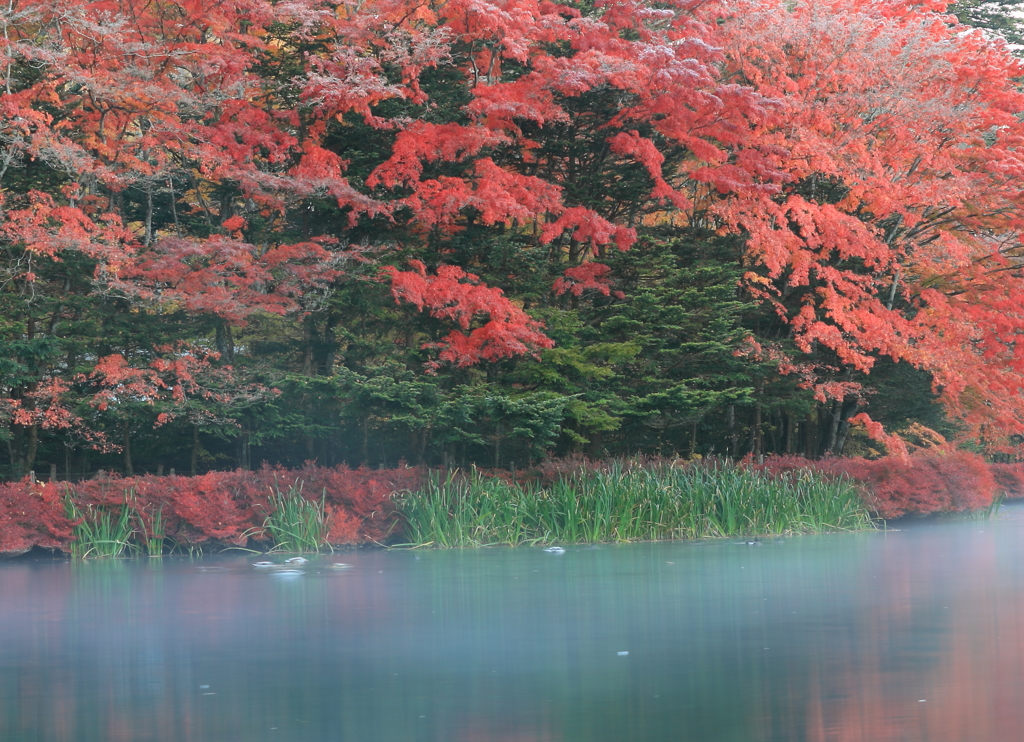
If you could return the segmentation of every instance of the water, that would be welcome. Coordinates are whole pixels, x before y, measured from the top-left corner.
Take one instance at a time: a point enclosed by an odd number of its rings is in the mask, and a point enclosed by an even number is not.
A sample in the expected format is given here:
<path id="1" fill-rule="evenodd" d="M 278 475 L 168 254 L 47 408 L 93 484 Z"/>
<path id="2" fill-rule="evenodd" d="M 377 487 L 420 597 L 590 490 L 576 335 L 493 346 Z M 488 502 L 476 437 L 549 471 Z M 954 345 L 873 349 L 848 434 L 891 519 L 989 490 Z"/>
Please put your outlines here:
<path id="1" fill-rule="evenodd" d="M 528 548 L 449 552 L 354 552 L 316 561 L 292 578 L 254 569 L 246 557 L 76 563 L 0 562 L 0 742 L 745 742 L 856 741 L 1003 742 L 1024 736 L 1024 510 L 1016 507 L 997 520 L 902 526 L 898 532 L 801 537 L 754 546 L 733 542 L 671 543 L 575 548 L 559 555 Z M 352 563 L 351 571 L 328 570 L 331 560 Z"/>

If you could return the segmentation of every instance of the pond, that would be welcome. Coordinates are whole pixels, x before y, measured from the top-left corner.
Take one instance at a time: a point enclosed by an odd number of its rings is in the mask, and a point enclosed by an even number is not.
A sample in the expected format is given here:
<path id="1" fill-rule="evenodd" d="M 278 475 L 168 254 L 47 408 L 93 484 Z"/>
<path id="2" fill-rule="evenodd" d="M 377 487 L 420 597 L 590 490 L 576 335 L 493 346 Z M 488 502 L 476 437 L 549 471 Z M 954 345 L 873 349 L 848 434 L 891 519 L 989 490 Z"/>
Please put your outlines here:
<path id="1" fill-rule="evenodd" d="M 997 520 L 899 524 L 899 531 L 797 537 L 752 545 L 734 541 L 569 547 L 560 555 L 533 548 L 462 551 L 358 551 L 318 557 L 295 575 L 251 566 L 259 557 L 240 556 L 80 563 L 39 560 L 0 562 L 0 739 L 22 742 L 637 742 L 861 741 L 1004 742 L 1024 733 L 1024 508 L 1010 507 Z"/>

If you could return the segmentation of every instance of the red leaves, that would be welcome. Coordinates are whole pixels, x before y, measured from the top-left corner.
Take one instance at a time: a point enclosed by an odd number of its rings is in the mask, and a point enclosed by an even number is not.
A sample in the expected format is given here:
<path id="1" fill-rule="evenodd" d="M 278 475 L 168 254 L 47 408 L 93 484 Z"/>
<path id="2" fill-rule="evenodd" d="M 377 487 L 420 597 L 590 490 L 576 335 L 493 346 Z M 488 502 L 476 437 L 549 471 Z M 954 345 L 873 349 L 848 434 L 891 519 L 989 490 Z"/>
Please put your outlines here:
<path id="1" fill-rule="evenodd" d="M 0 483 L 0 555 L 16 555 L 27 551 L 35 546 L 52 549 L 65 548 L 71 537 L 71 524 L 65 516 L 61 498 L 62 494 L 60 485 L 22 482 Z"/>
<path id="2" fill-rule="evenodd" d="M 612 223 L 596 214 L 592 210 L 581 207 L 572 207 L 566 209 L 558 218 L 544 227 L 542 231 L 542 241 L 549 242 L 565 231 L 569 231 L 572 239 L 585 244 L 590 244 L 596 253 L 599 245 L 615 244 L 620 250 L 627 250 L 636 240 L 636 229 L 620 226 Z"/>
<path id="3" fill-rule="evenodd" d="M 876 460 L 834 458 L 812 461 L 798 457 L 782 456 L 768 458 L 760 468 L 773 473 L 811 468 L 832 476 L 845 476 L 862 486 L 867 504 L 880 518 L 894 518 L 909 514 L 921 515 L 938 512 L 970 512 L 988 508 L 1001 487 L 1009 489 L 1018 497 L 1024 491 L 1011 485 L 1017 478 L 1006 466 L 988 464 L 977 454 L 943 448 L 916 451 L 908 456 L 887 456 Z"/>
<path id="4" fill-rule="evenodd" d="M 477 277 L 455 266 L 440 266 L 435 276 L 428 276 L 425 265 L 419 261 L 411 261 L 412 271 L 399 271 L 391 266 L 384 269 L 391 279 L 393 294 L 397 302 L 405 301 L 413 304 L 420 310 L 427 309 L 433 317 L 455 322 L 464 332 L 452 331 L 443 341 L 432 346 L 440 349 L 440 359 L 458 366 L 468 366 L 484 360 L 492 361 L 524 354 L 553 346 L 553 342 L 541 332 L 542 324 L 533 319 L 506 297 L 500 289 L 479 285 Z M 483 325 L 470 329 L 479 316 L 489 318 Z"/>
<path id="5" fill-rule="evenodd" d="M 166 356 L 154 358 L 147 367 L 139 368 L 130 365 L 123 355 L 117 354 L 100 358 L 89 378 L 98 384 L 99 389 L 90 402 L 102 411 L 119 402 L 138 402 L 151 404 L 163 398 L 168 398 L 174 402 L 181 403 L 194 394 L 203 397 L 214 396 L 205 392 L 198 382 L 203 374 L 211 371 L 210 358 L 207 354 L 186 349 L 160 348 Z"/>
<path id="6" fill-rule="evenodd" d="M 78 505 L 118 509 L 128 500 L 144 521 L 135 525 L 150 532 L 153 514 L 161 512 L 167 537 L 184 547 L 212 542 L 223 545 L 243 545 L 258 533 L 270 506 L 271 487 L 286 491 L 300 483 L 306 498 L 325 498 L 330 520 L 329 544 L 340 545 L 370 541 L 381 543 L 399 534 L 392 494 L 416 488 L 422 482 L 423 470 L 411 468 L 380 470 L 316 467 L 310 463 L 296 471 L 265 468 L 258 471 L 213 472 L 195 477 L 154 477 L 104 478 L 64 484 L 17 482 L 0 484 L 0 554 L 25 552 L 34 546 L 66 550 L 72 536 L 70 523 L 65 516 L 61 499 L 69 492 Z"/>
<path id="7" fill-rule="evenodd" d="M 997 491 L 997 484 L 989 465 L 977 454 L 954 451 L 915 452 L 910 458 L 888 457 L 871 461 L 862 459 L 833 459 L 820 463 L 820 469 L 837 474 L 841 473 L 865 485 L 869 492 L 868 505 L 883 518 L 894 518 L 908 513 L 925 514 L 936 512 L 975 511 L 988 507 Z"/>
<path id="8" fill-rule="evenodd" d="M 436 125 L 421 120 L 410 123 L 397 137 L 388 161 L 377 167 L 366 180 L 369 187 L 382 186 L 392 188 L 398 185 L 408 185 L 418 182 L 423 170 L 423 163 L 448 162 L 457 162 L 476 156 L 483 148 L 505 142 L 507 137 L 483 127 L 468 127 L 457 124 Z"/>
<path id="9" fill-rule="evenodd" d="M 70 387 L 64 380 L 53 378 L 46 378 L 37 383 L 25 393 L 22 399 L 12 399 L 4 400 L 8 413 L 13 424 L 25 426 L 38 425 L 43 429 L 54 430 L 66 430 L 70 428 L 76 428 L 81 425 L 81 419 L 66 407 L 64 398 Z"/>
<path id="10" fill-rule="evenodd" d="M 0 238 L 14 244 L 23 244 L 30 253 L 59 259 L 61 253 L 68 250 L 76 250 L 99 260 L 106 270 L 114 269 L 131 255 L 132 235 L 122 227 L 118 218 L 112 214 L 102 214 L 91 217 L 79 208 L 58 204 L 50 194 L 30 190 L 25 196 L 28 203 L 24 208 L 6 210 L 0 225 Z"/>
<path id="11" fill-rule="evenodd" d="M 989 465 L 1001 493 L 1008 498 L 1019 498 L 1024 497 L 1024 463 L 1000 464 L 996 463 Z"/>
<path id="12" fill-rule="evenodd" d="M 609 272 L 602 262 L 580 262 L 612 245 L 625 251 L 646 228 L 739 235 L 744 294 L 772 307 L 799 352 L 866 374 L 881 355 L 930 371 L 937 394 L 970 435 L 1024 433 L 1024 285 L 1016 274 L 1024 222 L 1019 182 L 1024 176 L 1024 97 L 1014 84 L 1024 69 L 1006 50 L 951 25 L 940 4 L 879 0 L 712 0 L 663 4 L 626 0 L 579 7 L 535 0 L 331 3 L 246 0 L 225 4 L 25 1 L 8 21 L 0 47 L 13 81 L 0 95 L 0 136 L 6 149 L 0 175 L 31 162 L 31 183 L 53 183 L 52 193 L 19 192 L 7 182 L 0 236 L 13 253 L 8 273 L 29 293 L 43 290 L 35 262 L 60 260 L 72 250 L 96 262 L 98 288 L 132 300 L 133 310 L 170 307 L 240 325 L 259 313 L 301 316 L 338 286 L 350 227 L 436 266 L 456 233 L 470 228 L 548 247 L 547 254 L 555 294 L 611 294 Z M 455 327 L 437 346 L 440 359 L 461 366 L 529 353 L 551 345 L 541 326 L 502 292 L 483 285 L 464 267 L 446 266 L 429 276 L 422 262 L 412 269 L 386 268 L 394 296 Z M 183 402 L 194 371 L 106 357 L 93 375 L 100 407 L 118 397 Z M 27 391 L 40 399 L 8 403 L 14 424 L 71 425 L 57 403 L 67 388 L 48 381 Z M 796 357 L 778 359 L 778 373 L 800 373 L 819 401 L 857 393 L 851 382 L 822 382 Z M 650 187 L 638 194 L 620 179 L 641 169 Z"/>
<path id="13" fill-rule="evenodd" d="M 931 372 L 947 409 L 967 423 L 967 438 L 982 430 L 1024 431 L 1024 409 L 1011 402 L 1024 386 L 1024 367 L 1012 358 L 1024 320 L 1014 308 L 1020 279 L 1004 272 L 994 280 L 982 266 L 999 265 L 1005 245 L 1019 242 L 1019 192 L 1012 184 L 1020 171 L 1021 123 L 1011 114 L 1024 106 L 1014 79 L 1021 74 L 1021 62 L 977 33 L 962 33 L 930 4 L 831 1 L 795 4 L 766 0 L 703 6 L 702 11 L 721 18 L 719 37 L 728 70 L 774 102 L 768 115 L 735 145 L 742 152 L 756 152 L 729 187 L 733 194 L 715 207 L 728 229 L 748 234 L 747 258 L 761 266 L 746 275 L 750 293 L 774 305 L 802 351 L 826 347 L 845 365 L 867 372 L 879 354 L 906 361 Z M 786 198 L 741 187 L 756 166 L 763 170 L 751 183 L 770 178 Z M 697 169 L 693 176 L 711 183 L 714 176 Z"/>
<path id="14" fill-rule="evenodd" d="M 909 454 L 906 445 L 899 436 L 887 434 L 881 424 L 874 420 L 866 413 L 862 412 L 850 418 L 848 422 L 852 425 L 863 424 L 869 437 L 884 444 L 891 455 L 898 458 L 907 459 Z"/>
<path id="15" fill-rule="evenodd" d="M 586 290 L 594 290 L 605 296 L 611 296 L 611 290 L 608 282 L 611 268 L 601 263 L 590 261 L 564 271 L 564 277 L 557 279 L 552 287 L 557 296 L 567 292 L 575 296 L 581 296 Z"/>
<path id="16" fill-rule="evenodd" d="M 236 323 L 243 323 L 252 313 L 263 312 L 283 315 L 299 309 L 298 300 L 306 291 L 327 285 L 341 273 L 335 267 L 338 256 L 326 248 L 327 240 L 287 244 L 264 248 L 239 240 L 216 235 L 206 240 L 171 238 L 161 240 L 139 256 L 134 265 L 124 268 L 115 283 L 121 290 L 142 299 L 179 303 L 190 311 L 208 313 Z M 235 215 L 224 222 L 225 229 L 236 230 L 244 227 L 245 221 Z"/>
<path id="17" fill-rule="evenodd" d="M 239 401 L 249 402 L 273 393 L 260 384 L 244 384 L 236 382 L 232 367 L 213 365 L 218 358 L 217 354 L 207 352 L 200 348 L 178 345 L 153 348 L 156 354 L 144 365 L 133 365 L 122 355 L 116 354 L 100 358 L 92 372 L 78 381 L 92 383 L 90 404 L 101 411 L 124 404 L 162 405 L 166 410 L 157 414 L 156 426 L 166 424 L 187 409 L 186 403 L 192 400 L 217 403 L 228 406 Z M 196 419 L 212 417 L 209 411 L 192 409 L 189 413 Z M 235 422 L 228 419 L 219 422 L 230 423 Z"/>
<path id="18" fill-rule="evenodd" d="M 654 183 L 650 196 L 654 200 L 664 200 L 681 210 L 688 209 L 691 205 L 689 199 L 683 194 L 673 189 L 664 179 L 661 167 L 665 157 L 657 149 L 651 140 L 641 137 L 636 130 L 628 132 L 622 132 L 609 139 L 609 144 L 612 152 L 633 157 L 644 166 Z"/>

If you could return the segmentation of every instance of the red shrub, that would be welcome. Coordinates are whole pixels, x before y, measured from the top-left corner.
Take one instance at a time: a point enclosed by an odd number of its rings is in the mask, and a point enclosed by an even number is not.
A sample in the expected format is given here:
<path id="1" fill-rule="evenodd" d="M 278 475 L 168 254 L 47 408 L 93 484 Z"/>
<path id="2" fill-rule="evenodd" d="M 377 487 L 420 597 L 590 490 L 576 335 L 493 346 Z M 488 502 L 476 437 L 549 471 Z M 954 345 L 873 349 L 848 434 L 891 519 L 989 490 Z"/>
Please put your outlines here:
<path id="1" fill-rule="evenodd" d="M 820 469 L 819 462 L 814 461 L 798 455 L 779 455 L 766 458 L 762 464 L 756 465 L 752 465 L 751 468 L 773 475 L 809 469 Z"/>
<path id="2" fill-rule="evenodd" d="M 362 522 L 355 516 L 342 507 L 326 504 L 329 528 L 327 540 L 331 545 L 353 544 L 365 539 L 376 541 L 382 540 L 383 534 L 380 538 L 364 536 L 361 532 Z"/>
<path id="3" fill-rule="evenodd" d="M 549 486 L 560 479 L 568 478 L 586 471 L 592 471 L 600 468 L 601 462 L 596 462 L 583 455 L 578 454 L 560 458 L 552 458 L 542 461 L 526 474 L 527 478 L 534 480 L 543 486 Z"/>
<path id="4" fill-rule="evenodd" d="M 1012 463 L 1010 464 L 992 464 L 990 467 L 999 488 L 1007 498 L 1015 498 L 1024 497 L 1024 463 Z"/>
<path id="5" fill-rule="evenodd" d="M 578 453 L 566 457 L 547 459 L 519 475 L 518 481 L 533 481 L 543 486 L 548 486 L 562 479 L 568 479 L 577 475 L 594 472 L 608 472 L 614 467 L 620 467 L 628 472 L 635 469 L 654 468 L 665 466 L 688 466 L 696 462 L 688 460 L 658 456 L 640 456 L 627 459 L 611 459 L 597 460 Z M 484 472 L 511 481 L 508 472 L 496 470 Z"/>
<path id="6" fill-rule="evenodd" d="M 285 492 L 301 484 L 303 496 L 313 500 L 324 496 L 329 519 L 329 542 L 334 545 L 384 541 L 395 535 L 398 521 L 392 494 L 421 487 L 425 472 L 422 468 L 403 467 L 387 470 L 324 468 L 308 464 L 298 470 L 265 467 L 258 471 L 211 472 L 198 477 L 103 477 L 70 485 L 21 482 L 0 484 L 0 554 L 20 554 L 35 546 L 65 550 L 72 538 L 72 522 L 65 517 L 62 499 L 69 490 L 78 504 L 120 509 L 127 501 L 137 512 L 136 527 L 141 537 L 151 536 L 156 513 L 162 514 L 165 534 L 180 544 L 221 543 L 242 545 L 251 537 L 259 538 L 264 520 L 272 508 L 269 495 L 275 489 Z M 887 519 L 907 513 L 971 510 L 987 507 L 1000 487 L 1010 496 L 1024 496 L 1024 464 L 987 465 L 980 456 L 964 452 L 932 449 L 915 453 L 909 458 L 807 460 L 800 457 L 771 457 L 756 468 L 773 474 L 808 468 L 832 475 L 844 474 L 864 487 L 867 505 Z M 548 461 L 529 474 L 543 482 L 589 470 L 606 470 L 610 463 L 580 458 Z M 657 465 L 658 459 L 628 463 L 632 466 Z"/>
<path id="7" fill-rule="evenodd" d="M 891 518 L 910 513 L 925 514 L 935 512 L 965 511 L 985 508 L 991 503 L 997 488 L 996 481 L 988 465 L 981 456 L 967 452 L 935 450 L 916 452 L 906 459 L 899 457 L 886 457 L 876 460 L 856 459 L 828 459 L 815 463 L 816 468 L 826 473 L 843 474 L 864 485 L 868 492 L 866 504 L 884 518 Z"/>
<path id="8" fill-rule="evenodd" d="M 35 546 L 66 550 L 72 538 L 72 524 L 64 515 L 62 499 L 69 491 L 78 505 L 114 509 L 130 504 L 135 510 L 139 538 L 152 536 L 156 514 L 162 514 L 164 535 L 181 544 L 221 543 L 242 545 L 251 537 L 259 538 L 264 520 L 272 508 L 269 496 L 275 487 L 284 493 L 301 484 L 302 495 L 310 499 L 325 498 L 329 525 L 328 541 L 335 545 L 387 540 L 398 524 L 392 493 L 421 486 L 424 470 L 405 467 L 387 470 L 324 468 L 309 464 L 298 470 L 264 468 L 259 471 L 212 472 L 197 477 L 165 477 L 147 476 L 124 478 L 111 475 L 72 484 L 30 484 L 26 481 L 0 484 L 0 554 L 20 554 Z"/>
<path id="9" fill-rule="evenodd" d="M 191 543 L 200 543 L 213 539 L 243 546 L 247 539 L 244 531 L 259 523 L 253 523 L 253 508 L 243 501 L 236 499 L 232 481 L 251 474 L 247 472 L 211 472 L 204 475 L 193 477 L 177 477 L 177 489 L 170 504 L 173 513 L 182 523 L 179 533 Z"/>
<path id="10" fill-rule="evenodd" d="M 937 470 L 945 482 L 950 494 L 953 511 L 974 511 L 989 507 L 996 495 L 998 486 L 990 466 L 980 455 L 962 451 L 949 452 L 939 452 L 926 456 L 926 460 Z"/>
<path id="11" fill-rule="evenodd" d="M 35 546 L 53 549 L 63 548 L 71 538 L 71 522 L 65 516 L 61 498 L 62 494 L 57 484 L 31 483 L 27 480 L 0 484 L 0 555 L 16 555 L 27 551 Z"/>
<path id="12" fill-rule="evenodd" d="M 346 467 L 324 468 L 307 463 L 303 468 L 293 471 L 265 468 L 259 472 L 260 479 L 268 489 L 276 482 L 283 490 L 299 480 L 303 483 L 303 493 L 306 497 L 315 498 L 325 495 L 327 503 L 332 506 L 331 543 L 338 544 L 362 541 L 384 541 L 392 534 L 397 524 L 393 493 L 418 488 L 423 482 L 424 470 L 420 468 L 401 467 L 394 469 L 375 470 L 362 467 L 353 470 Z M 344 512 L 344 518 L 337 517 Z"/>

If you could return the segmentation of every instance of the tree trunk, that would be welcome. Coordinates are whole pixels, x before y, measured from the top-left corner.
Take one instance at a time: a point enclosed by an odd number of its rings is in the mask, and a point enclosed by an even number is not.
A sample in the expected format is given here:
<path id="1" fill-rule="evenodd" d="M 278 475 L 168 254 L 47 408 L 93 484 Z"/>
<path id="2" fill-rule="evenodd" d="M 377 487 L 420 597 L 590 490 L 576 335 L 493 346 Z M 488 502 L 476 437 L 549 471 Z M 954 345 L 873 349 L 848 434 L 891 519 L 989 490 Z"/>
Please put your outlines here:
<path id="1" fill-rule="evenodd" d="M 754 409 L 754 418 L 751 433 L 751 438 L 750 451 L 755 460 L 760 460 L 763 455 L 762 420 L 762 410 L 760 405 L 756 405 Z"/>
<path id="2" fill-rule="evenodd" d="M 785 429 L 784 452 L 788 455 L 793 453 L 793 447 L 794 443 L 796 422 L 792 414 L 788 412 L 783 413 Z"/>
<path id="3" fill-rule="evenodd" d="M 250 451 L 250 444 L 248 432 L 243 432 L 240 438 L 239 468 L 245 471 L 251 470 Z"/>
<path id="4" fill-rule="evenodd" d="M 419 429 L 410 429 L 410 436 L 409 440 L 411 461 L 416 465 L 422 465 L 424 460 L 425 450 L 429 437 L 427 428 L 421 428 Z"/>
<path id="5" fill-rule="evenodd" d="M 153 237 L 153 186 L 152 182 L 147 182 L 146 189 L 146 209 L 144 227 L 144 245 L 148 247 L 152 243 Z"/>
<path id="6" fill-rule="evenodd" d="M 817 409 L 813 408 L 808 413 L 805 422 L 805 428 L 804 435 L 805 439 L 804 452 L 805 457 L 811 459 L 815 459 L 819 457 L 818 444 L 819 437 L 818 434 L 818 422 Z"/>
<path id="7" fill-rule="evenodd" d="M 38 446 L 39 428 L 38 424 L 34 424 L 29 427 L 28 434 L 28 439 L 25 456 L 25 470 L 30 470 L 34 469 Z"/>
<path id="8" fill-rule="evenodd" d="M 123 457 L 126 476 L 134 476 L 134 471 L 132 457 L 131 446 L 130 427 L 127 421 L 123 427 Z"/>
<path id="9" fill-rule="evenodd" d="M 828 431 L 823 453 L 828 454 L 833 454 L 835 449 L 841 413 L 842 404 L 839 400 L 835 400 L 824 409 L 828 409 L 827 429 Z"/>
<path id="10" fill-rule="evenodd" d="M 233 334 L 230 325 L 225 322 L 221 322 L 217 327 L 215 341 L 218 352 L 225 363 L 230 364 L 234 363 L 234 350 Z"/>
<path id="11" fill-rule="evenodd" d="M 849 419 L 859 413 L 862 408 L 860 401 L 855 401 L 851 408 L 844 411 L 840 425 L 835 450 L 836 455 L 842 455 L 848 438 L 850 427 Z"/>
<path id="12" fill-rule="evenodd" d="M 190 464 L 190 473 L 193 477 L 197 475 L 199 447 L 199 425 L 193 425 L 193 429 Z"/>
<path id="13" fill-rule="evenodd" d="M 737 457 L 738 441 L 738 434 L 735 423 L 735 405 L 729 405 L 727 409 L 727 424 L 729 435 L 729 447 L 727 453 L 728 457 L 733 458 Z"/>
<path id="14" fill-rule="evenodd" d="M 303 332 L 302 343 L 302 376 L 313 376 L 313 336 L 312 319 L 308 317 L 302 323 Z"/>
<path id="15" fill-rule="evenodd" d="M 33 469 L 38 445 L 38 426 L 34 424 L 27 426 L 14 425 L 14 442 L 12 450 L 12 466 L 15 476 L 21 478 Z"/>

